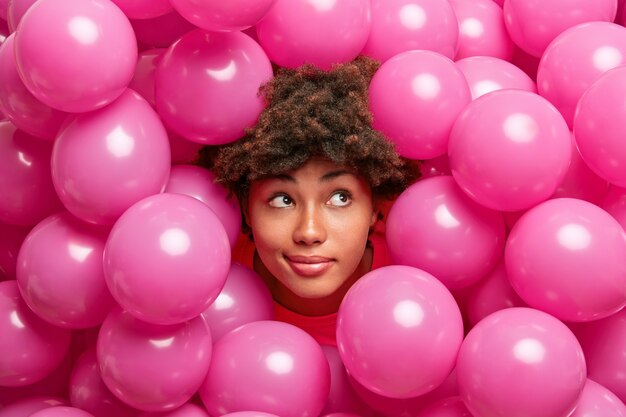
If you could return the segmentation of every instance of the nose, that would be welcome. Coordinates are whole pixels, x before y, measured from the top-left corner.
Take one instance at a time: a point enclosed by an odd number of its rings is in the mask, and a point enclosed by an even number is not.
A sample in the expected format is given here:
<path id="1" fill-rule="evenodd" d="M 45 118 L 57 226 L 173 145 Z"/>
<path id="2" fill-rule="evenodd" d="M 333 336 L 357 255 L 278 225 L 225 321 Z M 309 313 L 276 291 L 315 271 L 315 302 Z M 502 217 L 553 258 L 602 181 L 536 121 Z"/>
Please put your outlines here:
<path id="1" fill-rule="evenodd" d="M 305 245 L 311 245 L 323 243 L 326 239 L 326 229 L 324 220 L 320 209 L 312 205 L 303 208 L 299 214 L 297 222 L 293 232 L 293 240 L 297 243 Z"/>

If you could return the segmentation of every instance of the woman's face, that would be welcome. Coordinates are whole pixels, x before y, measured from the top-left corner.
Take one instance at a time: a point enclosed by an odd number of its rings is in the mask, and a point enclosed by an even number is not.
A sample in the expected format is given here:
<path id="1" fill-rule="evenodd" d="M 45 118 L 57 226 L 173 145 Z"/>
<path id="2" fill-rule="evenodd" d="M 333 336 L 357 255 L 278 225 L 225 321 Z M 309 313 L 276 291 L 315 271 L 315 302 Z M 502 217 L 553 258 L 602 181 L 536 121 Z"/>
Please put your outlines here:
<path id="1" fill-rule="evenodd" d="M 298 169 L 288 174 L 252 182 L 249 194 L 247 220 L 252 230 L 258 255 L 266 269 L 276 279 L 281 297 L 311 299 L 317 299 L 333 296 L 347 281 L 357 279 L 356 274 L 361 274 L 365 250 L 369 232 L 377 217 L 369 184 L 361 177 L 344 167 L 323 159 L 314 158 Z M 276 297 L 284 305 L 289 306 L 290 300 L 282 300 Z"/>

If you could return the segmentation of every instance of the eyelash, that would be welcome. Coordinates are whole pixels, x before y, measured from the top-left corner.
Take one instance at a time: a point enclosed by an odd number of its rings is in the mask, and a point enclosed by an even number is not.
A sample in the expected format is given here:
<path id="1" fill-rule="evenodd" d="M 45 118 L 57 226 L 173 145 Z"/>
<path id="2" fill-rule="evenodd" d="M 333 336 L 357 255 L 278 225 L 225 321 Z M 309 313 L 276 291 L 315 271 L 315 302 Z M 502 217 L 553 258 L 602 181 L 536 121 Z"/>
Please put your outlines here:
<path id="1" fill-rule="evenodd" d="M 278 193 L 269 198 L 268 203 L 270 206 L 278 208 L 284 208 L 289 207 L 289 205 L 281 207 L 272 206 L 272 201 L 278 198 L 288 199 L 291 204 L 293 204 L 293 199 L 289 195 L 282 193 Z M 340 205 L 337 207 L 344 207 L 350 204 L 353 195 L 349 192 L 344 190 L 339 190 L 332 193 L 329 201 L 335 196 L 341 194 L 346 196 L 348 200 L 344 205 Z"/>

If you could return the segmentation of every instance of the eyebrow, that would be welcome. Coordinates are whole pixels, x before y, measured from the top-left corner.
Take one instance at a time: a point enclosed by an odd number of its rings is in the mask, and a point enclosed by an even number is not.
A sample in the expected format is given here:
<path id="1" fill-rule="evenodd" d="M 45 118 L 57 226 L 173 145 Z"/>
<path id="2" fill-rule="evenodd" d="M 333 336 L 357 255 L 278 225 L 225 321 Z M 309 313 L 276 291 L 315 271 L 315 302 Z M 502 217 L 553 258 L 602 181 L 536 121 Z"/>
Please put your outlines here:
<path id="1" fill-rule="evenodd" d="M 334 179 L 343 175 L 347 175 L 352 173 L 350 171 L 343 169 L 332 171 L 326 173 L 320 177 L 320 182 L 328 182 Z M 288 174 L 278 174 L 272 177 L 279 180 L 297 183 L 296 179 L 292 176 Z"/>

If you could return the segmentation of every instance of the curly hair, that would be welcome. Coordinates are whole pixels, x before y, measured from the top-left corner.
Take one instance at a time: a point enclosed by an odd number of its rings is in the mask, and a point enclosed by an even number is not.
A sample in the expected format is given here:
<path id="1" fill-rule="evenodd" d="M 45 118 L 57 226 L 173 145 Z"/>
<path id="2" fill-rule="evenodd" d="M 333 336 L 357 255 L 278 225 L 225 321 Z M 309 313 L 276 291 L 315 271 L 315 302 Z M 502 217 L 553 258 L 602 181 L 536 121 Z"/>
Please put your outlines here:
<path id="1" fill-rule="evenodd" d="M 231 191 L 241 202 L 246 201 L 251 181 L 282 174 L 297 169 L 312 157 L 321 157 L 352 169 L 369 183 L 375 198 L 391 199 L 401 192 L 420 175 L 416 162 L 400 157 L 390 141 L 372 127 L 372 117 L 368 105 L 368 86 L 379 65 L 375 60 L 362 56 L 351 62 L 334 66 L 329 72 L 310 65 L 305 65 L 296 69 L 278 68 L 275 77 L 261 87 L 260 92 L 266 104 L 256 125 L 246 131 L 245 136 L 237 141 L 221 146 L 206 146 L 201 149 L 197 163 L 213 171 L 217 181 Z"/>

